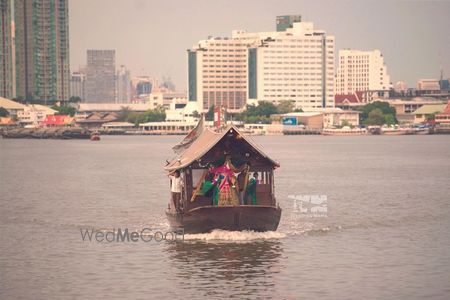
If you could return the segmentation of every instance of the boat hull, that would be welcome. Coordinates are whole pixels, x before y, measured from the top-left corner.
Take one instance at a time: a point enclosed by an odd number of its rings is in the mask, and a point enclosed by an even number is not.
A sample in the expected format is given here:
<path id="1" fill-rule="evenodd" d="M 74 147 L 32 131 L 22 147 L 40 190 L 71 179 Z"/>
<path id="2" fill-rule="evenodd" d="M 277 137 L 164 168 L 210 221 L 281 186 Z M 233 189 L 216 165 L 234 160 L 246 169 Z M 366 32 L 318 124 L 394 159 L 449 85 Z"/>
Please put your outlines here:
<path id="1" fill-rule="evenodd" d="M 281 217 L 281 207 L 265 206 L 242 205 L 240 206 L 206 206 L 198 207 L 185 213 L 177 213 L 170 211 L 165 211 L 172 230 L 184 230 L 184 233 L 206 233 L 216 229 L 235 231 L 241 231 L 248 230 L 261 232 L 268 231 L 276 231 Z"/>

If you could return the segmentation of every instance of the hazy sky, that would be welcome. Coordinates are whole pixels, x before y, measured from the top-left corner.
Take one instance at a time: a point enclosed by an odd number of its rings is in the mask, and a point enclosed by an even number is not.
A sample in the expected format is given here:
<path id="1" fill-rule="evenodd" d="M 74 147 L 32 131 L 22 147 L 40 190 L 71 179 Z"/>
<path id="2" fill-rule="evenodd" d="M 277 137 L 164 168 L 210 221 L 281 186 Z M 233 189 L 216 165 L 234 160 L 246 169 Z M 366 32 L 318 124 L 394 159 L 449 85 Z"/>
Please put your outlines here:
<path id="1" fill-rule="evenodd" d="M 352 1 L 250 0 L 208 0 L 163 1 L 149 0 L 69 0 L 71 68 L 73 71 L 86 64 L 86 49 L 116 49 L 116 65 L 125 64 L 131 71 L 132 75 L 170 76 L 180 91 L 186 89 L 186 50 L 209 35 L 218 36 L 230 36 L 233 29 L 244 29 L 248 31 L 275 31 L 275 19 L 276 15 L 301 14 L 303 20 L 314 22 L 316 28 L 325 30 L 327 34 L 336 36 L 336 49 L 351 48 L 366 50 L 378 48 L 384 55 L 392 83 L 404 79 L 410 87 L 415 86 L 418 78 L 439 78 L 441 64 L 446 77 L 450 77 L 450 1 Z"/>

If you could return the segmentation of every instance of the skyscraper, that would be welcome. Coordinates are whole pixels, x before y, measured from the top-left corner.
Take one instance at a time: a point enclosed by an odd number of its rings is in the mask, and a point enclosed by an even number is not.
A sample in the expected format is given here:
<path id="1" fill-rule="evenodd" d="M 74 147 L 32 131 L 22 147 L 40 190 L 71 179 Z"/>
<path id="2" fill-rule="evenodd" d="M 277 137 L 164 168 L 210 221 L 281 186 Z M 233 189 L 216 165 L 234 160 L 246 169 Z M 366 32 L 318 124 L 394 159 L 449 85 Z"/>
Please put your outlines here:
<path id="1" fill-rule="evenodd" d="M 115 63 L 115 50 L 87 50 L 87 65 L 86 70 L 85 93 L 85 97 L 84 102 L 89 103 L 115 103 L 115 93 L 116 85 L 115 74 L 116 70 Z"/>
<path id="2" fill-rule="evenodd" d="M 0 13 L 1 17 L 0 32 L 0 97 L 11 98 L 13 97 L 13 80 L 12 76 L 13 72 L 12 47 L 11 12 L 11 0 L 0 0 Z"/>
<path id="3" fill-rule="evenodd" d="M 15 15 L 16 71 L 17 96 L 31 100 L 52 101 L 67 100 L 69 96 L 69 83 L 70 79 L 69 60 L 68 0 L 15 0 L 14 11 Z"/>
<path id="4" fill-rule="evenodd" d="M 117 79 L 116 86 L 117 92 L 116 90 L 117 103 L 129 103 L 131 99 L 131 84 L 130 71 L 123 65 L 121 65 L 119 70 L 117 72 Z"/>

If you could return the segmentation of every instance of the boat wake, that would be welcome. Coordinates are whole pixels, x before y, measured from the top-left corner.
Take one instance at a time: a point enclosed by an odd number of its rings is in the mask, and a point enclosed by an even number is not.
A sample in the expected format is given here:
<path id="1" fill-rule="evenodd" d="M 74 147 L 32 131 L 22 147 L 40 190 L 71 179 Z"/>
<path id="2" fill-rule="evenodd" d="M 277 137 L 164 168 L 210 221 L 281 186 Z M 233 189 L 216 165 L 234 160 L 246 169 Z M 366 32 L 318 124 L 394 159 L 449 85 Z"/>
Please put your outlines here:
<path id="1" fill-rule="evenodd" d="M 271 231 L 264 232 L 246 231 L 234 231 L 218 230 L 214 230 L 210 233 L 194 234 L 185 234 L 184 239 L 186 241 L 223 241 L 242 242 L 260 240 L 264 240 L 281 239 L 287 236 L 283 233 Z"/>

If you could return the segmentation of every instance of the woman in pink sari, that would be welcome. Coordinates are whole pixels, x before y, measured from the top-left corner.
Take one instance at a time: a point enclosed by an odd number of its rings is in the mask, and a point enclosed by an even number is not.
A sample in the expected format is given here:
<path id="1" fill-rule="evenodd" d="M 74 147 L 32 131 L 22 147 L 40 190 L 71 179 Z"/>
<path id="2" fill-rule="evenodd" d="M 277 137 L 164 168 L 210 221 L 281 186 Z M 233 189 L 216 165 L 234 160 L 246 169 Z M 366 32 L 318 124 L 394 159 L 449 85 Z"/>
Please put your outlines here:
<path id="1" fill-rule="evenodd" d="M 230 160 L 228 157 L 223 165 L 215 168 L 211 168 L 210 172 L 214 174 L 214 183 L 218 185 L 218 193 L 219 191 L 218 200 L 218 206 L 233 205 L 239 205 L 239 201 L 236 184 L 237 184 Z"/>

